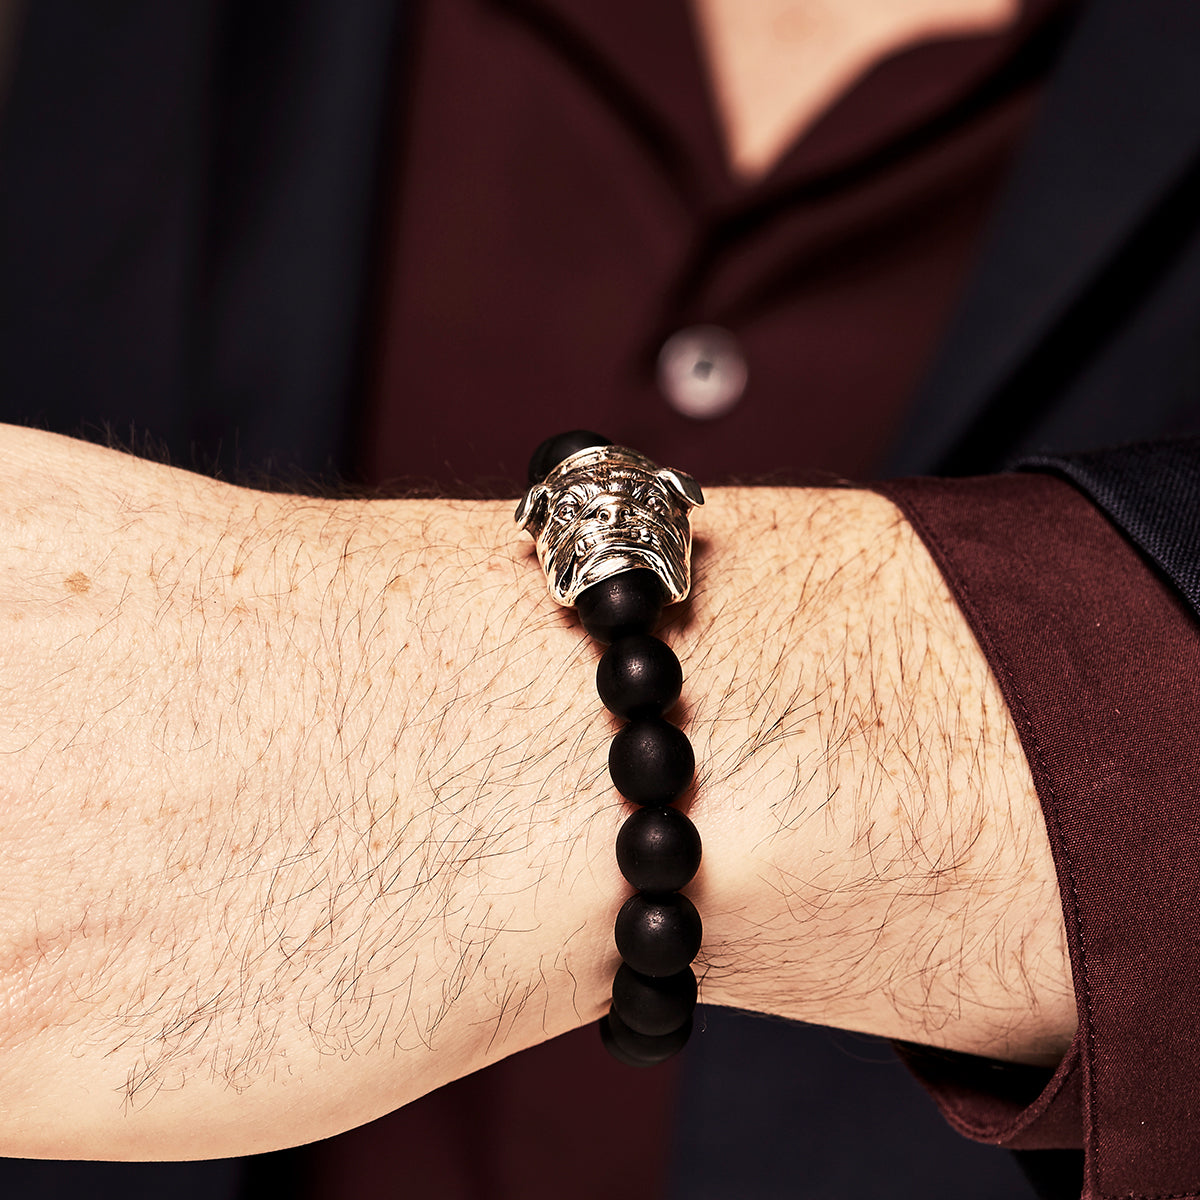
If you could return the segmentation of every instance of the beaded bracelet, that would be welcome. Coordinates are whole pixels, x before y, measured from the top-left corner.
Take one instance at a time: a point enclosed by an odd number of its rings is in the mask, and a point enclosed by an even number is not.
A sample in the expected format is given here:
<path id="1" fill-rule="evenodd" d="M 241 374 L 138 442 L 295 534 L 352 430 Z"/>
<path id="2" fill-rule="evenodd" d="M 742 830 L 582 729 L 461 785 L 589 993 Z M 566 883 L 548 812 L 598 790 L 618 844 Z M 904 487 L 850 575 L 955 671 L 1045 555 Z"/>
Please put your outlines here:
<path id="1" fill-rule="evenodd" d="M 702 924 L 696 908 L 681 891 L 697 873 L 701 857 L 700 835 L 688 817 L 673 805 L 691 783 L 696 763 L 687 735 L 664 717 L 680 697 L 683 673 L 673 650 L 652 634 L 665 604 L 684 599 L 690 587 L 690 508 L 703 503 L 701 490 L 689 474 L 657 466 L 640 454 L 588 431 L 575 431 L 543 441 L 530 460 L 528 488 L 516 511 L 517 526 L 531 533 L 554 600 L 575 607 L 588 634 L 608 646 L 599 663 L 595 683 L 604 706 L 626 722 L 611 741 L 608 769 L 617 792 L 639 806 L 625 821 L 617 836 L 616 857 L 623 876 L 637 890 L 618 911 L 614 938 L 623 962 L 614 979 L 610 1012 L 599 1022 L 603 1044 L 616 1059 L 631 1066 L 652 1066 L 679 1051 L 689 1038 L 698 988 L 691 965 L 701 946 Z"/>

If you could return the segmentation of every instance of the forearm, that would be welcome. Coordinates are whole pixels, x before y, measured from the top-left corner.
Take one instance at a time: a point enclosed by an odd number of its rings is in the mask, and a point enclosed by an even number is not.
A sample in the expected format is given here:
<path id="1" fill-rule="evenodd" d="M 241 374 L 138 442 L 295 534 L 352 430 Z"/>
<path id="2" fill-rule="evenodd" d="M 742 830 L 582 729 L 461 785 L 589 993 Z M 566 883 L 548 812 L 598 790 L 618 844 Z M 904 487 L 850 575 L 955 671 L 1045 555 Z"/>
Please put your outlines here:
<path id="1" fill-rule="evenodd" d="M 320 1136 L 368 1119 L 485 1062 L 599 1016 L 615 964 L 611 919 L 625 892 L 611 855 L 623 808 L 606 780 L 605 753 L 612 727 L 591 686 L 596 655 L 568 613 L 553 606 L 505 504 L 316 501 L 249 493 L 62 440 L 11 431 L 5 442 L 4 675 L 9 700 L 3 890 L 8 1037 L 0 1078 L 10 1153 L 124 1157 L 241 1153 Z M 671 611 L 669 637 L 685 665 L 684 718 L 701 763 L 692 813 L 705 838 L 706 860 L 692 891 L 705 918 L 703 999 L 1018 1058 L 1061 1050 L 1073 1020 L 1052 866 L 1019 748 L 978 651 L 920 547 L 884 500 L 855 492 L 715 492 L 702 512 L 694 599 Z"/>
<path id="2" fill-rule="evenodd" d="M 721 549 L 700 587 L 722 598 L 713 618 L 717 643 L 722 629 L 737 631 L 738 652 L 705 659 L 714 675 L 698 688 L 717 738 L 697 755 L 707 767 L 699 795 L 724 824 L 705 839 L 708 870 L 701 878 L 708 961 L 704 999 L 994 1057 L 1054 1064 L 1067 1048 L 1075 1028 L 1075 1005 L 1055 873 L 1039 806 L 1019 740 L 984 657 L 924 548 L 895 507 L 867 492 L 780 490 L 735 494 L 722 518 Z"/>

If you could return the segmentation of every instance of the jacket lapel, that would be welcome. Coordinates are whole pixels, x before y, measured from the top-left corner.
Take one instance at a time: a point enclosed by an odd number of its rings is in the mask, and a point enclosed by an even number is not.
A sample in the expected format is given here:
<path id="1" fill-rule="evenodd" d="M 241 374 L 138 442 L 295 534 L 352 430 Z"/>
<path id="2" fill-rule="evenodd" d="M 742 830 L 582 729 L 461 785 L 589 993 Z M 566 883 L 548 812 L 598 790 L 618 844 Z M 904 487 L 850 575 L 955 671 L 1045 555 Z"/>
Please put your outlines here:
<path id="1" fill-rule="evenodd" d="M 998 211 L 975 274 L 890 461 L 887 474 L 972 470 L 987 466 L 986 455 L 962 450 L 969 432 L 1003 400 L 1003 393 L 1029 362 L 1065 326 L 1082 297 L 1192 163 L 1200 144 L 1200 6 L 1189 0 L 1096 0 L 1081 16 L 1046 95 L 1042 113 Z"/>

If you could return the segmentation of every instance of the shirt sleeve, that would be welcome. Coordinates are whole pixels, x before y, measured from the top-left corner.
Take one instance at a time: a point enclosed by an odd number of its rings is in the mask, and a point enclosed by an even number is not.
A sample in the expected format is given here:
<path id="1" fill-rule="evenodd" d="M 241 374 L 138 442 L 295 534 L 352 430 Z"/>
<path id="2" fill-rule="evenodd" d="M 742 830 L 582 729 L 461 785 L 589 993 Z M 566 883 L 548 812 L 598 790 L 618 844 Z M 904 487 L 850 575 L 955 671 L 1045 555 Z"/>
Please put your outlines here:
<path id="1" fill-rule="evenodd" d="M 1200 1198 L 1200 796 L 1200 631 L 1190 608 L 1164 572 L 1073 484 L 1040 473 L 975 479 L 891 481 L 877 487 L 902 509 L 935 559 L 990 663 L 1020 735 L 1042 806 L 1058 877 L 1079 1015 L 1079 1031 L 1068 1055 L 1054 1074 L 910 1047 L 903 1052 L 950 1122 L 968 1136 L 1017 1149 L 1083 1146 L 1086 1197 Z"/>

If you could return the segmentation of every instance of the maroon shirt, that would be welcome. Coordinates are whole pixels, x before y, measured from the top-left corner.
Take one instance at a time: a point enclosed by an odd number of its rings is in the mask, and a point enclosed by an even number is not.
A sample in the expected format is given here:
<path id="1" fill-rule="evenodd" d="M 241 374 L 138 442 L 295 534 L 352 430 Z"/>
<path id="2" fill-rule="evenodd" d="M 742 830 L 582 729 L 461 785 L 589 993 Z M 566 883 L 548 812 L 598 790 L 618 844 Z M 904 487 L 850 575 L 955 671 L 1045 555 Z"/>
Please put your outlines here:
<path id="1" fill-rule="evenodd" d="M 988 658 L 1015 721 L 1041 800 L 1059 879 L 1081 1025 L 1071 1051 L 1049 1083 L 1037 1073 L 955 1056 L 919 1053 L 915 1061 L 951 1122 L 967 1135 L 1016 1147 L 1085 1146 L 1089 1197 L 1192 1197 L 1200 1195 L 1200 1120 L 1197 1113 L 1200 1043 L 1196 981 L 1200 976 L 1200 813 L 1194 786 L 1200 775 L 1200 632 L 1177 594 L 1139 559 L 1137 552 L 1067 483 L 1039 476 L 1002 476 L 988 479 L 897 481 L 881 489 L 900 504 L 932 552 Z"/>
<path id="2" fill-rule="evenodd" d="M 491 480 L 510 494 L 522 482 L 529 449 L 551 430 L 592 427 L 711 483 L 819 471 L 860 479 L 876 471 L 932 353 L 973 258 L 979 234 L 1033 110 L 1060 3 L 1039 0 L 1008 34 L 917 46 L 877 65 L 755 185 L 739 186 L 727 170 L 685 0 L 452 0 L 422 6 L 403 148 L 367 474 L 374 478 L 417 477 L 445 486 Z M 697 421 L 674 408 L 657 383 L 656 364 L 663 342 L 679 330 L 712 324 L 732 332 L 748 369 L 745 394 L 724 416 Z"/>
<path id="3" fill-rule="evenodd" d="M 985 221 L 1036 102 L 1062 4 L 1031 1 L 1016 28 L 1001 35 L 916 46 L 878 65 L 811 128 L 762 181 L 742 187 L 726 168 L 684 0 L 645 5 L 628 0 L 442 0 L 422 7 L 405 116 L 366 472 L 372 477 L 517 491 L 529 448 L 552 430 L 591 426 L 710 482 L 811 476 L 814 471 L 863 478 L 876 471 L 953 307 Z M 1178 602 L 1107 523 L 1065 483 L 1033 477 L 888 485 L 936 556 L 1000 680 L 1034 770 L 1059 870 L 1080 1006 L 1081 1036 L 1056 1076 L 915 1050 L 910 1057 L 954 1125 L 971 1136 L 1015 1146 L 1086 1145 L 1095 1194 L 1190 1194 L 1187 1096 L 1200 1059 L 1186 988 L 1200 963 L 1175 948 L 1194 937 L 1197 856 L 1167 865 L 1160 846 L 1195 841 L 1179 745 L 1198 746 L 1190 681 L 1200 677 L 1200 638 Z M 393 1145 L 402 1140 L 407 1185 L 442 1197 L 559 1195 L 563 1178 L 586 1178 L 593 1194 L 661 1196 L 672 1070 L 631 1075 L 605 1061 L 589 1030 L 504 1062 L 331 1144 L 313 1161 L 312 1195 L 379 1195 L 394 1177 Z M 711 357 L 746 366 L 746 389 L 721 416 L 700 420 L 679 411 L 656 360 L 676 331 L 711 325 L 732 335 Z M 544 1096 L 537 1178 L 531 1179 L 522 1152 L 529 1131 L 508 1126 L 506 1096 Z"/>

